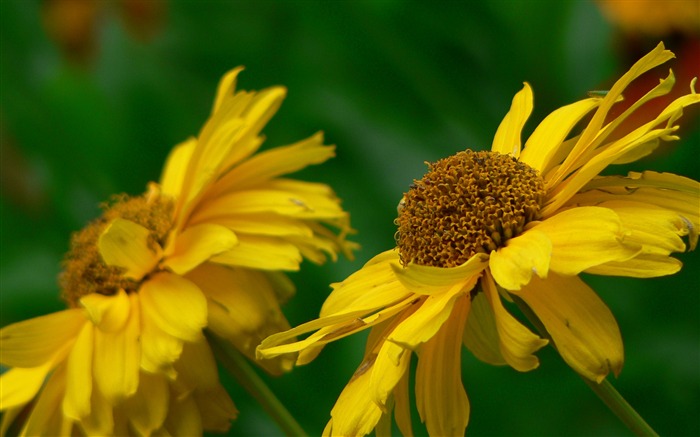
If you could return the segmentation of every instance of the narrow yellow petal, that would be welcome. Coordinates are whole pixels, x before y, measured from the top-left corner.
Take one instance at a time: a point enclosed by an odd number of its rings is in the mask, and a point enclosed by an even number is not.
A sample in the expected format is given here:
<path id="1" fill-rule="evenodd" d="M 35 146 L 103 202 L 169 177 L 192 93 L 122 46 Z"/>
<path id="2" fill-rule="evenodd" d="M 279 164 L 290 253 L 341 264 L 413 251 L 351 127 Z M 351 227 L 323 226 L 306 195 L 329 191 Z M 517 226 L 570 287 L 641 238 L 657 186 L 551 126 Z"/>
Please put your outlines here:
<path id="1" fill-rule="evenodd" d="M 4 410 L 23 405 L 32 400 L 44 383 L 45 379 L 53 364 L 51 361 L 39 366 L 27 368 L 16 367 L 8 370 L 0 376 L 0 387 L 3 387 L 0 391 L 0 410 Z"/>
<path id="2" fill-rule="evenodd" d="M 619 276 L 642 278 L 648 278 L 671 275 L 677 273 L 682 268 L 682 262 L 674 258 L 662 255 L 646 254 L 641 254 L 629 260 L 620 262 L 609 262 L 589 268 L 584 272 L 598 275 Z"/>
<path id="3" fill-rule="evenodd" d="M 20 435 L 28 436 L 58 435 L 62 427 L 63 418 L 61 406 L 61 398 L 64 392 L 65 384 L 65 366 L 59 366 L 49 378 L 42 390 L 31 412 Z"/>
<path id="4" fill-rule="evenodd" d="M 394 408 L 396 424 L 399 430 L 404 437 L 413 437 L 412 421 L 411 416 L 411 403 L 409 391 L 409 371 L 406 371 L 394 390 L 395 407 Z"/>
<path id="5" fill-rule="evenodd" d="M 60 348 L 73 341 L 86 321 L 82 309 L 70 309 L 16 323 L 5 327 L 0 330 L 0 362 L 4 365 L 10 367 L 37 367 L 49 361 Z"/>
<path id="6" fill-rule="evenodd" d="M 93 324 L 103 331 L 108 332 L 115 332 L 121 330 L 129 317 L 130 307 L 130 302 L 129 298 L 124 290 L 119 290 L 117 294 L 109 296 L 94 293 L 84 296 L 80 299 L 80 303 L 86 310 L 89 318 Z"/>
<path id="7" fill-rule="evenodd" d="M 343 437 L 368 435 L 373 430 L 380 419 L 382 414 L 380 407 L 373 403 L 371 397 L 372 389 L 370 385 L 371 373 L 363 370 L 361 365 L 353 377 L 344 388 L 331 411 L 332 423 L 329 435 Z"/>
<path id="8" fill-rule="evenodd" d="M 192 396 L 188 395 L 181 398 L 171 397 L 168 414 L 165 424 L 165 428 L 169 435 L 175 437 L 182 437 L 199 436 L 203 434 L 202 421 L 199 410 Z"/>
<path id="9" fill-rule="evenodd" d="M 81 419 L 80 424 L 84 431 L 87 435 L 104 436 L 114 435 L 115 428 L 114 409 L 112 405 L 102 396 L 99 390 L 93 390 L 91 401 L 90 415 Z"/>
<path id="10" fill-rule="evenodd" d="M 232 191 L 238 191 L 266 181 L 275 177 L 295 172 L 313 164 L 319 164 L 327 160 L 335 155 L 333 146 L 323 146 L 323 133 L 318 133 L 294 144 L 272 149 L 259 153 L 232 170 L 219 180 L 212 189 L 213 193 L 220 194 Z"/>
<path id="11" fill-rule="evenodd" d="M 155 375 L 145 372 L 141 372 L 139 379 L 139 387 L 136 394 L 124 402 L 123 407 L 125 414 L 128 418 L 131 425 L 140 435 L 150 435 L 161 427 L 167 415 L 169 399 L 169 393 L 167 381 L 162 375 Z"/>
<path id="12" fill-rule="evenodd" d="M 238 244 L 230 250 L 224 252 L 213 257 L 210 261 L 237 267 L 246 267 L 265 270 L 297 271 L 303 259 L 297 247 L 281 238 L 274 237 L 239 235 Z"/>
<path id="13" fill-rule="evenodd" d="M 396 386 L 399 382 L 409 370 L 410 360 L 412 354 L 410 350 L 406 350 L 393 342 L 383 341 L 369 370 L 371 374 L 369 384 L 372 390 L 372 400 L 378 405 L 386 410 L 388 401 Z M 394 357 L 399 357 L 398 362 Z"/>
<path id="14" fill-rule="evenodd" d="M 458 283 L 453 288 L 446 292 L 428 296 L 418 310 L 399 325 L 387 339 L 409 349 L 414 349 L 434 336 L 435 334 L 449 317 L 453 309 L 455 302 L 460 296 L 468 293 L 474 287 L 479 275 L 475 275 L 464 282 Z"/>
<path id="15" fill-rule="evenodd" d="M 141 347 L 139 340 L 140 330 L 140 313 L 137 297 L 133 296 L 130 300 L 130 311 L 128 320 L 121 331 L 113 332 L 105 332 L 95 328 L 94 337 L 93 372 L 95 379 L 96 386 L 104 398 L 113 405 L 132 395 L 136 392 L 139 381 L 139 371 Z"/>
<path id="16" fill-rule="evenodd" d="M 308 225 L 302 220 L 280 216 L 273 213 L 255 213 L 253 214 L 231 214 L 224 217 L 217 218 L 214 223 L 227 227 L 237 234 L 241 233 L 255 235 L 278 236 L 295 236 L 310 237 L 314 234 Z"/>
<path id="17" fill-rule="evenodd" d="M 510 110 L 500 124 L 493 141 L 491 151 L 503 154 L 509 154 L 517 158 L 519 157 L 521 146 L 521 136 L 522 130 L 533 109 L 533 95 L 531 87 L 528 83 L 524 83 L 524 88 L 514 96 Z"/>
<path id="18" fill-rule="evenodd" d="M 471 307 L 463 335 L 463 343 L 477 358 L 491 365 L 503 365 L 507 364 L 500 350 L 500 341 L 495 318 L 491 306 L 485 293 L 477 293 L 472 302 Z"/>
<path id="19" fill-rule="evenodd" d="M 616 375 L 620 372 L 623 362 L 623 346 L 619 329 L 612 313 L 599 297 L 578 276 L 563 276 L 552 273 L 545 281 L 535 277 L 528 286 L 512 293 L 521 297 L 540 319 L 551 336 L 561 356 L 576 372 L 589 379 L 601 382 L 611 370 Z"/>
<path id="20" fill-rule="evenodd" d="M 200 412 L 202 425 L 205 430 L 223 433 L 228 431 L 231 425 L 231 421 L 236 419 L 238 412 L 233 402 L 226 391 L 221 386 L 217 386 L 215 389 L 206 391 L 196 391 L 193 395 L 196 403 Z"/>
<path id="21" fill-rule="evenodd" d="M 93 376 L 92 378 L 94 335 L 95 328 L 91 323 L 87 323 L 83 327 L 69 355 L 67 363 L 66 382 L 66 392 L 63 401 L 63 410 L 65 415 L 74 419 L 78 420 L 90 414 Z"/>
<path id="22" fill-rule="evenodd" d="M 520 235 L 507 241 L 505 246 L 491 252 L 489 260 L 489 268 L 496 282 L 507 290 L 518 289 L 529 282 L 533 273 L 544 279 L 548 275 L 552 253 L 552 242 L 548 236 L 536 228 L 526 231 Z"/>
<path id="23" fill-rule="evenodd" d="M 601 98 L 588 98 L 560 108 L 549 114 L 537 127 L 528 139 L 523 150 L 519 160 L 544 174 L 553 166 L 560 163 L 557 158 L 564 159 L 559 150 L 576 124 L 591 111 L 600 105 Z"/>
<path id="24" fill-rule="evenodd" d="M 226 99 L 231 98 L 234 94 L 238 75 L 245 67 L 239 66 L 227 72 L 220 80 L 217 89 L 216 95 L 211 113 L 216 113 Z"/>
<path id="25" fill-rule="evenodd" d="M 552 255 L 550 263 L 550 270 L 564 275 L 573 275 L 597 265 L 612 261 L 624 261 L 632 258 L 641 252 L 641 246 L 625 239 L 627 232 L 622 226 L 620 219 L 611 209 L 596 207 L 578 207 L 563 211 L 534 226 L 531 230 L 537 230 L 546 234 L 552 242 Z"/>
<path id="26" fill-rule="evenodd" d="M 416 402 L 419 414 L 422 420 L 426 425 L 429 435 L 438 436 L 449 436 L 464 435 L 470 413 L 470 405 L 461 378 L 461 337 L 470 309 L 470 299 L 467 294 L 458 299 L 449 318 L 433 337 L 421 346 L 416 373 Z"/>
<path id="27" fill-rule="evenodd" d="M 212 352 L 206 340 L 202 337 L 199 341 L 185 343 L 183 349 L 180 359 L 175 364 L 175 368 L 178 374 L 176 381 L 188 390 L 193 390 L 198 389 L 205 390 L 212 390 L 219 386 L 218 369 Z"/>
<path id="28" fill-rule="evenodd" d="M 174 274 L 164 272 L 155 275 L 143 284 L 139 293 L 144 317 L 149 317 L 160 329 L 168 334 L 185 341 L 195 341 L 201 338 L 201 332 L 207 323 L 207 306 L 206 299 L 200 290 L 190 281 Z"/>
<path id="29" fill-rule="evenodd" d="M 143 311 L 142 319 L 141 340 L 142 347 L 141 362 L 141 368 L 146 371 L 153 373 L 163 373 L 173 380 L 176 376 L 176 372 L 172 365 L 180 356 L 183 346 L 183 341 L 167 333 L 158 327 L 157 323 L 150 318 L 147 311 Z"/>
<path id="30" fill-rule="evenodd" d="M 189 138 L 189 139 L 175 146 L 167 158 L 161 177 L 161 190 L 163 194 L 174 198 L 178 198 L 182 189 L 182 184 L 185 178 L 191 156 L 197 144 L 196 138 Z"/>
<path id="31" fill-rule="evenodd" d="M 444 268 L 414 264 L 410 264 L 406 267 L 402 267 L 397 263 L 392 263 L 391 266 L 398 280 L 407 288 L 416 294 L 423 295 L 430 295 L 443 293 L 452 288 L 459 283 L 465 283 L 485 269 L 488 264 L 488 255 L 479 253 L 473 256 L 466 262 L 460 266 L 448 268 Z"/>
<path id="32" fill-rule="evenodd" d="M 150 231 L 144 227 L 129 220 L 118 218 L 107 226 L 98 241 L 98 247 L 104 261 L 107 265 L 125 268 L 124 276 L 135 280 L 139 280 L 156 266 L 160 257 L 161 247 L 151 248 L 149 244 Z"/>
<path id="33" fill-rule="evenodd" d="M 173 252 L 167 256 L 166 260 L 163 262 L 163 266 L 180 275 L 189 271 L 214 256 L 231 249 L 235 246 L 238 240 L 235 234 L 230 230 L 223 226 L 216 224 L 200 224 L 186 229 L 184 232 L 178 235 L 173 248 Z"/>
<path id="34" fill-rule="evenodd" d="M 500 296 L 491 276 L 487 274 L 481 281 L 482 287 L 493 312 L 499 338 L 500 350 L 502 356 L 507 363 L 516 370 L 523 372 L 532 370 L 539 366 L 539 361 L 533 353 L 549 343 L 531 332 L 509 313 L 503 306 Z"/>

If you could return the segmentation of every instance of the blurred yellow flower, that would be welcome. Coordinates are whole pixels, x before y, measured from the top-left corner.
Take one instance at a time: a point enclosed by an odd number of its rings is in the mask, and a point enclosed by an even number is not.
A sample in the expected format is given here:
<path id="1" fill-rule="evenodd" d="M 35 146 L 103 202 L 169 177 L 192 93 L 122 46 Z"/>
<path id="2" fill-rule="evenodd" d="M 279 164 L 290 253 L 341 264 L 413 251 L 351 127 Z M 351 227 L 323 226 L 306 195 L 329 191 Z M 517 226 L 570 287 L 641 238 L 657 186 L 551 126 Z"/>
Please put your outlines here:
<path id="1" fill-rule="evenodd" d="M 700 102 L 700 96 L 694 90 L 672 102 L 651 119 L 623 133 L 618 128 L 641 104 L 669 92 L 675 81 L 672 73 L 618 117 L 606 121 L 609 112 L 629 84 L 640 75 L 674 57 L 662 44 L 636 63 L 607 93 L 598 94 L 556 110 L 544 119 L 521 148 L 521 131 L 533 108 L 533 94 L 528 84 L 514 97 L 511 109 L 499 126 L 490 151 L 465 151 L 429 165 L 429 172 L 412 186 L 399 204 L 397 247 L 372 258 L 364 267 L 333 288 L 320 313 L 320 318 L 267 338 L 258 348 L 259 357 L 297 356 L 297 365 L 310 362 L 330 342 L 371 327 L 363 360 L 337 401 L 324 434 L 343 436 L 389 433 L 392 409 L 401 433 L 412 436 L 408 385 L 411 356 L 417 354 L 415 392 L 418 411 L 431 436 L 463 435 L 471 408 L 461 380 L 460 356 L 462 343 L 480 359 L 493 365 L 508 365 L 519 371 L 530 371 L 540 364 L 534 353 L 547 343 L 511 315 L 502 301 L 521 300 L 540 319 L 563 359 L 583 377 L 600 383 L 610 372 L 619 373 L 623 364 L 623 346 L 617 323 L 607 306 L 577 275 L 582 272 L 646 278 L 677 273 L 682 264 L 669 254 L 687 250 L 682 237 L 688 236 L 691 250 L 696 246 L 700 224 L 700 183 L 683 177 L 655 172 L 631 173 L 626 176 L 599 176 L 608 165 L 630 162 L 648 154 L 663 141 L 677 140 L 675 123 L 686 106 Z M 581 133 L 573 133 L 577 124 L 590 116 Z M 316 331 L 304 340 L 294 341 L 297 335 Z"/>
<path id="2" fill-rule="evenodd" d="M 175 147 L 168 158 L 159 184 L 151 183 L 142 197 L 117 196 L 105 208 L 104 215 L 73 236 L 60 280 L 63 296 L 70 309 L 7 326 L 0 331 L 0 362 L 11 368 L 0 377 L 1 435 L 11 430 L 22 435 L 117 435 L 162 433 L 176 435 L 199 435 L 205 430 L 226 431 L 238 412 L 219 382 L 214 358 L 203 332 L 204 327 L 228 341 L 249 358 L 254 358 L 254 348 L 264 337 L 290 327 L 279 307 L 295 290 L 283 271 L 297 270 L 303 257 L 319 264 L 341 252 L 349 256 L 355 244 L 346 241 L 350 220 L 329 186 L 279 177 L 333 157 L 335 148 L 324 145 L 321 133 L 291 145 L 256 153 L 263 141 L 260 131 L 279 108 L 287 90 L 278 86 L 258 92 L 235 91 L 238 68 L 226 74 L 220 83 L 211 116 L 198 135 Z M 293 362 L 283 358 L 259 364 L 274 375 L 290 368 Z"/>
<path id="3" fill-rule="evenodd" d="M 596 0 L 606 18 L 618 26 L 626 33 L 642 33 L 655 36 L 668 35 L 674 32 L 681 32 L 689 34 L 700 34 L 700 5 L 697 0 L 666 0 L 662 2 L 651 0 Z"/>

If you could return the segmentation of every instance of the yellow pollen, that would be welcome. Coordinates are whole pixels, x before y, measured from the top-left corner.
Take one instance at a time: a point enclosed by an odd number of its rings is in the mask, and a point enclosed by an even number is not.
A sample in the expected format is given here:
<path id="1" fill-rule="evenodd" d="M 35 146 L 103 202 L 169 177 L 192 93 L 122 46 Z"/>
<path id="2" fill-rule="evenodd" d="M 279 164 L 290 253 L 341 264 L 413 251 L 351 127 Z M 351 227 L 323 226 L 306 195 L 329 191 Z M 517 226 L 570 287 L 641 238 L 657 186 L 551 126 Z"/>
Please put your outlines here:
<path id="1" fill-rule="evenodd" d="M 411 262 L 422 265 L 441 267 L 454 267 L 462 264 L 477 253 L 489 253 L 505 244 L 507 240 L 522 233 L 526 224 L 540 218 L 539 212 L 545 197 L 544 183 L 537 171 L 511 156 L 495 152 L 467 150 L 428 165 L 430 169 L 421 180 L 416 180 L 399 204 L 398 229 L 396 236 L 401 262 L 405 265 Z"/>
<path id="2" fill-rule="evenodd" d="M 81 297 L 91 293 L 110 295 L 116 294 L 120 289 L 129 292 L 138 291 L 140 283 L 122 275 L 123 269 L 105 264 L 98 248 L 98 240 L 108 224 L 118 217 L 141 225 L 150 231 L 149 242 L 154 248 L 157 244 L 163 247 L 173 223 L 172 215 L 174 207 L 173 200 L 161 196 L 153 186 L 150 192 L 138 197 L 130 197 L 124 194 L 113 197 L 110 203 L 102 205 L 104 212 L 102 216 L 90 223 L 82 230 L 73 234 L 71 238 L 70 250 L 65 256 L 62 264 L 63 270 L 59 277 L 59 284 L 62 291 L 62 297 L 70 307 L 77 307 Z"/>

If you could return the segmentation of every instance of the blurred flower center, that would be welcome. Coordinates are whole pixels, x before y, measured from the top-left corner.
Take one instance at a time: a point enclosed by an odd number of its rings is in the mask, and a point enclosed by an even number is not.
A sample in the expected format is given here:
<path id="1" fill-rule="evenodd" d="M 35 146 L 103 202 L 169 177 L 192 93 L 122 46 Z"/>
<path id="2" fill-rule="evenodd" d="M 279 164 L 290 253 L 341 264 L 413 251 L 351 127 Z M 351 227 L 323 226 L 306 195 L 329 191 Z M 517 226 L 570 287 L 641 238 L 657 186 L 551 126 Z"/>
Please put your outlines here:
<path id="1" fill-rule="evenodd" d="M 415 181 L 399 205 L 397 241 L 401 262 L 405 265 L 411 262 L 422 265 L 441 267 L 454 267 L 462 264 L 476 253 L 488 253 L 504 245 L 507 240 L 522 233 L 526 224 L 540 218 L 540 209 L 545 198 L 544 182 L 537 171 L 511 156 L 495 152 L 467 150 L 429 165 L 429 170 L 420 181 Z"/>
<path id="2" fill-rule="evenodd" d="M 62 298 L 72 307 L 76 307 L 80 298 L 91 293 L 98 293 L 104 295 L 113 295 L 122 289 L 128 292 L 136 292 L 145 277 L 138 281 L 124 276 L 124 268 L 107 265 L 104 261 L 98 245 L 99 238 L 111 222 L 119 218 L 130 221 L 144 227 L 149 231 L 148 240 L 149 248 L 163 247 L 173 223 L 172 216 L 174 205 L 173 200 L 160 196 L 155 190 L 141 196 L 131 197 L 124 194 L 115 196 L 109 204 L 103 205 L 104 211 L 101 217 L 93 221 L 80 231 L 72 235 L 70 249 L 63 259 L 63 270 L 58 281 L 62 291 Z"/>

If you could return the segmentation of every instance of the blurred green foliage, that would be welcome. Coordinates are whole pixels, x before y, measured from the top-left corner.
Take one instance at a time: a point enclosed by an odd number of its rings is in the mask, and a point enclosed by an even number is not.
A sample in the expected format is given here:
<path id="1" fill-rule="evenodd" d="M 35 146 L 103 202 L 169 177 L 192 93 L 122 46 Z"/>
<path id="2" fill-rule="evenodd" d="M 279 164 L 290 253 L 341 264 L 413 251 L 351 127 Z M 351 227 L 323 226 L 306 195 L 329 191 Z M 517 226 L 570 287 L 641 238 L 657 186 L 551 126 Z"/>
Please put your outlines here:
<path id="1" fill-rule="evenodd" d="M 28 0 L 0 1 L 0 114 L 2 149 L 0 325 L 62 309 L 55 280 L 71 233 L 99 214 L 98 204 L 116 193 L 140 194 L 148 181 L 156 180 L 170 147 L 198 132 L 209 113 L 217 81 L 229 68 L 246 65 L 238 84 L 245 89 L 259 89 L 279 83 L 289 87 L 289 97 L 266 129 L 266 147 L 288 144 L 323 129 L 329 144 L 337 144 L 337 157 L 327 164 L 302 171 L 298 177 L 331 184 L 349 209 L 361 248 L 355 260 L 320 266 L 305 263 L 301 272 L 291 274 L 299 289 L 285 310 L 293 326 L 315 317 L 332 283 L 343 279 L 376 253 L 393 247 L 395 206 L 414 178 L 420 178 L 428 162 L 466 148 L 485 149 L 524 80 L 535 88 L 535 111 L 527 130 L 554 108 L 583 97 L 588 90 L 599 89 L 634 61 L 618 50 L 620 35 L 604 20 L 594 3 L 583 1 L 402 2 L 266 1 L 172 1 L 160 3 L 151 22 L 145 21 L 146 35 L 134 30 L 119 9 L 120 2 L 100 1 L 86 55 L 69 52 L 47 32 L 46 2 Z M 674 277 L 647 280 L 588 278 L 617 316 L 626 344 L 626 365 L 615 385 L 661 435 L 700 435 L 700 257 L 695 253 L 678 255 L 687 266 Z M 463 380 L 472 404 L 469 435 L 627 435 L 627 431 L 551 349 L 540 351 L 541 368 L 527 374 L 483 364 L 464 351 Z M 265 378 L 304 428 L 313 435 L 321 434 L 333 403 L 361 360 L 364 339 L 357 336 L 329 345 L 316 361 L 280 378 Z M 630 169 L 668 171 L 700 179 L 698 123 L 670 151 L 634 164 Z M 222 376 L 241 412 L 229 435 L 277 435 L 279 431 L 257 404 L 227 376 Z M 659 41 L 650 39 L 641 43 L 647 52 Z M 425 432 L 415 416 L 418 434 Z"/>

